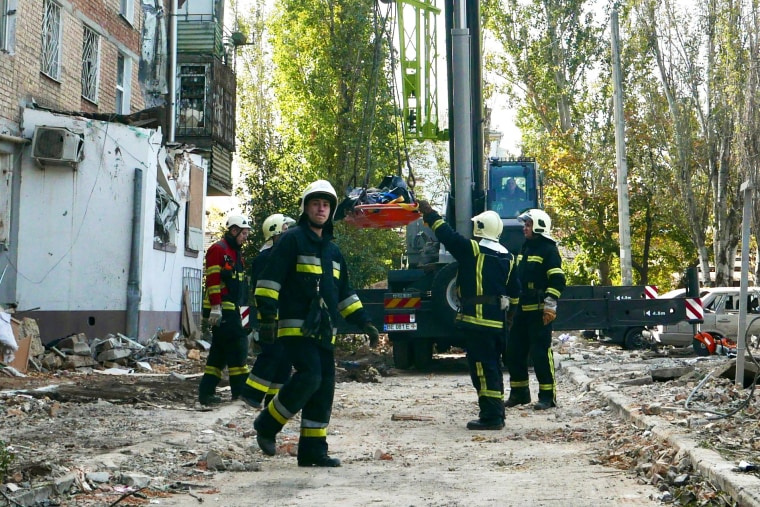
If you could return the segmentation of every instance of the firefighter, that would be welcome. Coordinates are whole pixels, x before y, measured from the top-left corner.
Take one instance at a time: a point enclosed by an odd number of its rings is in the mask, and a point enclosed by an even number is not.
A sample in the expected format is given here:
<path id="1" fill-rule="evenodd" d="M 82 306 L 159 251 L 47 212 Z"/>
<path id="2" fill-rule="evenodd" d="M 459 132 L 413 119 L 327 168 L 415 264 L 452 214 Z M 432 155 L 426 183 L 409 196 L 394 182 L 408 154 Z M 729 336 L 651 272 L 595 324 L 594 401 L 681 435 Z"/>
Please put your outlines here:
<path id="1" fill-rule="evenodd" d="M 262 343 L 259 338 L 261 351 L 257 356 L 240 398 L 248 405 L 257 409 L 261 408 L 262 400 L 269 401 L 279 390 L 290 376 L 291 364 L 283 358 L 283 348 L 281 340 L 273 343 Z M 273 247 L 280 237 L 291 225 L 295 224 L 295 220 L 290 217 L 279 213 L 268 216 L 264 221 L 262 227 L 265 241 L 252 263 L 251 270 L 251 278 L 254 288 L 270 256 Z"/>
<path id="2" fill-rule="evenodd" d="M 261 341 L 282 340 L 286 359 L 292 363 L 295 371 L 279 392 L 258 415 L 254 423 L 258 446 L 266 455 L 276 455 L 276 435 L 290 419 L 302 410 L 300 435 L 297 458 L 299 466 L 340 467 L 340 461 L 328 455 L 327 430 L 332 410 L 335 385 L 335 364 L 334 359 L 335 323 L 339 313 L 349 322 L 359 327 L 369 336 L 371 344 L 376 344 L 379 338 L 378 330 L 372 325 L 358 297 L 350 286 L 346 263 L 339 249 L 333 242 L 333 218 L 337 205 L 337 195 L 331 184 L 324 180 L 317 180 L 306 187 L 301 197 L 299 223 L 283 234 L 275 246 L 268 262 L 256 284 L 255 295 L 258 311 L 261 317 L 259 333 Z"/>
<path id="3" fill-rule="evenodd" d="M 457 291 L 460 301 L 460 310 L 457 315 L 455 325 L 467 335 L 466 348 L 469 371 L 473 385 L 478 395 L 479 417 L 467 423 L 468 430 L 501 430 L 504 426 L 504 383 L 499 361 L 505 346 L 506 336 L 505 312 L 511 304 L 517 304 L 519 296 L 519 282 L 513 274 L 514 256 L 498 241 L 503 229 L 501 218 L 495 211 L 487 211 L 472 218 L 473 226 L 473 235 L 478 241 L 465 238 L 446 223 L 427 201 L 419 201 L 419 209 L 426 224 L 430 226 L 439 240 L 459 263 L 457 279 Z"/>
<path id="4" fill-rule="evenodd" d="M 239 215 L 230 215 L 226 223 L 226 232 L 223 238 L 209 247 L 205 259 L 205 271 L 206 293 L 203 304 L 203 312 L 212 330 L 212 343 L 199 387 L 199 402 L 203 405 L 215 405 L 221 403 L 221 398 L 215 394 L 215 390 L 222 377 L 222 372 L 226 365 L 229 371 L 229 382 L 233 400 L 240 396 L 249 371 L 247 364 L 248 346 L 247 332 L 243 326 L 239 307 L 246 304 L 249 294 L 241 248 L 250 231 L 250 224 L 247 218 Z"/>
<path id="5" fill-rule="evenodd" d="M 505 403 L 507 408 L 532 402 L 529 388 L 528 359 L 530 355 L 539 385 L 538 402 L 532 407 L 537 410 L 545 410 L 556 406 L 556 390 L 553 355 L 551 347 L 552 333 L 552 321 L 556 318 L 557 304 L 566 283 L 565 276 L 561 266 L 562 261 L 555 240 L 551 235 L 551 219 L 547 213 L 539 209 L 530 209 L 517 217 L 523 224 L 523 232 L 526 240 L 517 259 L 517 273 L 521 286 L 520 300 L 515 313 L 506 352 L 507 365 L 510 376 L 510 395 Z"/>

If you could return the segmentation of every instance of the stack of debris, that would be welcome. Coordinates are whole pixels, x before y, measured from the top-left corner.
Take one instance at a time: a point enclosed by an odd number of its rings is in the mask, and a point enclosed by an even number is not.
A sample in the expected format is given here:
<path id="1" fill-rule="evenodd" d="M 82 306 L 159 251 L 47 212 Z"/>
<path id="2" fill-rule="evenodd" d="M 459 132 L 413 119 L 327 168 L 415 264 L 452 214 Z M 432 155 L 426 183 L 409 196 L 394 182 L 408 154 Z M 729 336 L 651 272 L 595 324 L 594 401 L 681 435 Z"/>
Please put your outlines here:
<path id="1" fill-rule="evenodd" d="M 19 320 L 10 318 L 17 347 L 12 361 L 8 361 L 5 368 L 1 370 L 7 374 L 22 375 L 31 368 L 39 372 L 46 372 L 62 370 L 117 368 L 132 368 L 148 371 L 152 370 L 151 363 L 170 358 L 200 360 L 202 351 L 210 350 L 210 343 L 202 339 L 184 338 L 179 332 L 158 330 L 144 345 L 120 333 L 110 334 L 102 338 L 89 338 L 83 333 L 74 334 L 43 345 L 36 321 L 30 318 Z"/>

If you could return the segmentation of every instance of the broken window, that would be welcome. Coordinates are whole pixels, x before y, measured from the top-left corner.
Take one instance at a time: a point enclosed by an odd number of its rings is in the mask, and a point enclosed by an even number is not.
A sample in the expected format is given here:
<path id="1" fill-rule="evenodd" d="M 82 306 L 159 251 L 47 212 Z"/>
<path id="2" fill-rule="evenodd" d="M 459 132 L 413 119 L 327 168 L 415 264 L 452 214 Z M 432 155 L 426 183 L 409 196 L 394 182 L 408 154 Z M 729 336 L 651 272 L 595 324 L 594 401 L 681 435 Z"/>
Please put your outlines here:
<path id="1" fill-rule="evenodd" d="M 207 101 L 206 76 L 207 69 L 206 65 L 182 65 L 180 71 L 179 102 L 177 125 L 178 135 L 202 135 L 206 133 L 206 122 L 205 108 Z"/>
<path id="2" fill-rule="evenodd" d="M 155 222 L 154 227 L 154 243 L 161 245 L 174 245 L 176 233 L 178 229 L 177 223 L 180 206 L 170 195 L 166 190 L 159 185 L 156 189 Z"/>
<path id="3" fill-rule="evenodd" d="M 83 32 L 82 70 L 81 74 L 82 96 L 93 103 L 97 103 L 98 95 L 99 61 L 100 57 L 99 49 L 100 43 L 100 37 L 95 31 L 85 26 Z"/>
<path id="4" fill-rule="evenodd" d="M 41 72 L 56 80 L 60 80 L 61 38 L 61 7 L 51 0 L 44 0 L 44 11 L 42 31 L 42 39 Z"/>

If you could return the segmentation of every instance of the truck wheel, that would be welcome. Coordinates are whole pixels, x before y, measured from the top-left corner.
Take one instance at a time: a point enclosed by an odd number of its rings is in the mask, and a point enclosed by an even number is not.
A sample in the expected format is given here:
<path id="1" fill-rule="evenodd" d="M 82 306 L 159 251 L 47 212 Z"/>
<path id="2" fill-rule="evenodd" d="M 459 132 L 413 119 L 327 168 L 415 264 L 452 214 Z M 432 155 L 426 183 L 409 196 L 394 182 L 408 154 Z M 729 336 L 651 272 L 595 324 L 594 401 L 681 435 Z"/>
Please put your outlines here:
<path id="1" fill-rule="evenodd" d="M 431 288 L 433 305 L 436 316 L 445 325 L 453 325 L 459 305 L 459 299 L 456 293 L 456 280 L 458 269 L 458 263 L 454 262 L 444 266 L 434 277 Z"/>
<path id="2" fill-rule="evenodd" d="M 406 338 L 398 338 L 394 336 L 390 336 L 392 347 L 394 364 L 396 369 L 410 369 L 413 365 L 413 360 L 412 341 Z"/>
<path id="3" fill-rule="evenodd" d="M 414 361 L 416 369 L 422 371 L 428 371 L 432 367 L 433 355 L 433 342 L 429 339 L 422 338 L 414 341 L 413 345 Z"/>
<path id="4" fill-rule="evenodd" d="M 647 347 L 647 342 L 643 335 L 644 328 L 637 327 L 635 328 L 631 328 L 626 331 L 623 344 L 624 348 L 628 350 L 639 350 Z"/>

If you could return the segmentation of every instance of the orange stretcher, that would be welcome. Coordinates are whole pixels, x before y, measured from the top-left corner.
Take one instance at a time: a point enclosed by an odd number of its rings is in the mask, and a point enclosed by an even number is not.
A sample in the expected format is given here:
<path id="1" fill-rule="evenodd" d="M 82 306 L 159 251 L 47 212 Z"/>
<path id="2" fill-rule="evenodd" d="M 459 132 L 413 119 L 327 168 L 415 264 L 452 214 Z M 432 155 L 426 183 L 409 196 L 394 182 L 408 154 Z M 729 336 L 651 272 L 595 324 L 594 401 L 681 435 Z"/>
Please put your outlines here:
<path id="1" fill-rule="evenodd" d="M 422 217 L 421 213 L 419 212 L 417 204 L 395 203 L 390 203 L 386 204 L 364 204 L 354 206 L 351 212 L 346 213 L 344 220 L 353 226 L 364 228 L 375 228 L 384 229 L 402 227 Z"/>

